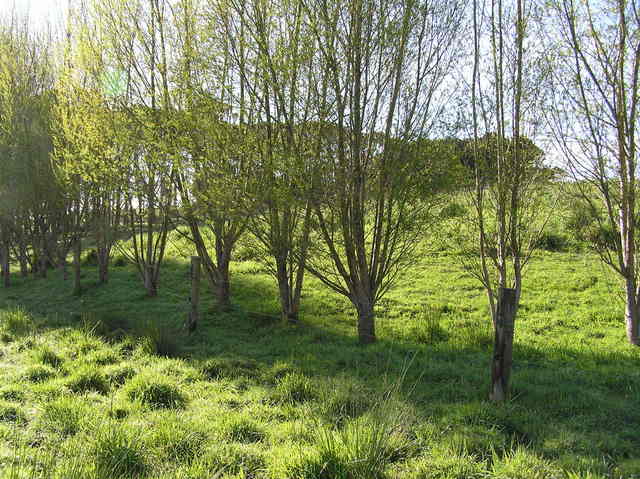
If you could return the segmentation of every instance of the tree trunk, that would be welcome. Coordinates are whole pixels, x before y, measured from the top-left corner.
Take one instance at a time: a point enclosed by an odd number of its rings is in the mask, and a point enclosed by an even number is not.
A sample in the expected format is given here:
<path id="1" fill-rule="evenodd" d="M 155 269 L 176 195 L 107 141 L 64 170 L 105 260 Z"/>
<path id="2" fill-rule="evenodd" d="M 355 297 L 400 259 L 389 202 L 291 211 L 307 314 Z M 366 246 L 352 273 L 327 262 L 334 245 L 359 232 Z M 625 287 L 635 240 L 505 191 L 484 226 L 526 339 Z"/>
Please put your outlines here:
<path id="1" fill-rule="evenodd" d="M 200 278 L 201 280 L 201 259 L 197 256 L 191 256 L 191 293 L 190 300 L 191 310 L 190 310 L 187 322 L 187 330 L 192 333 L 197 327 L 199 316 Z"/>
<path id="2" fill-rule="evenodd" d="M 230 261 L 228 255 L 224 254 L 219 254 L 217 259 L 218 261 L 218 271 L 216 283 L 214 286 L 215 290 L 215 294 L 219 308 L 224 311 L 231 309 L 230 296 L 229 265 Z"/>
<path id="3" fill-rule="evenodd" d="M 74 284 L 73 295 L 81 295 L 81 241 L 79 237 L 74 243 L 73 261 L 74 273 Z"/>
<path id="4" fill-rule="evenodd" d="M 106 284 L 108 281 L 109 257 L 109 250 L 105 247 L 99 247 L 97 250 L 98 270 L 99 282 L 101 284 Z"/>
<path id="5" fill-rule="evenodd" d="M 157 285 L 154 276 L 154 270 L 153 265 L 147 264 L 145 267 L 144 286 L 147 292 L 147 297 L 157 297 Z"/>
<path id="6" fill-rule="evenodd" d="M 509 380 L 512 362 L 512 358 L 514 331 L 514 327 L 517 305 L 516 301 L 517 293 L 515 289 L 501 288 L 499 294 L 497 312 L 497 318 L 495 330 L 494 350 L 492 364 L 491 390 L 490 397 L 491 401 L 503 401 L 507 398 L 509 391 Z"/>
<path id="7" fill-rule="evenodd" d="M 358 325 L 357 325 L 359 341 L 362 344 L 370 344 L 376 341 L 375 330 L 375 320 L 373 302 L 368 299 L 364 299 L 357 302 L 356 307 L 358 314 Z"/>
<path id="8" fill-rule="evenodd" d="M 20 272 L 22 277 L 28 277 L 29 273 L 29 269 L 27 260 L 25 255 L 21 253 L 19 260 L 20 264 Z"/>
<path id="9" fill-rule="evenodd" d="M 289 279 L 286 258 L 279 257 L 281 258 L 276 258 L 276 273 L 279 290 L 282 320 L 294 323 L 298 323 L 298 306 L 299 300 L 294 296 Z"/>
<path id="10" fill-rule="evenodd" d="M 640 318 L 640 313 L 638 301 L 638 292 L 636 286 L 636 282 L 634 278 L 627 278 L 625 282 L 626 290 L 626 298 L 625 321 L 627 337 L 629 342 L 634 345 L 640 345 L 640 341 L 638 337 L 639 322 Z"/>
<path id="11" fill-rule="evenodd" d="M 4 287 L 6 288 L 10 287 L 10 260 L 9 247 L 5 242 L 2 247 L 2 254 L 0 255 L 2 258 L 2 274 Z"/>

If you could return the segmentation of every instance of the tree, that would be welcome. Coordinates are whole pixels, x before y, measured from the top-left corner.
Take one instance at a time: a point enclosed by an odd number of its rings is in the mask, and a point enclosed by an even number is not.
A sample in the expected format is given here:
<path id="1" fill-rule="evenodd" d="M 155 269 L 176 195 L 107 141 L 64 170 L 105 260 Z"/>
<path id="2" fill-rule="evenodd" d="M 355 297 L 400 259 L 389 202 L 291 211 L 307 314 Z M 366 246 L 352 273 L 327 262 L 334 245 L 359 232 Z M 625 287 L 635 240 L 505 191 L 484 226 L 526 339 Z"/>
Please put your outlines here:
<path id="1" fill-rule="evenodd" d="M 605 3 L 592 1 L 558 0 L 552 3 L 560 20 L 554 33 L 560 41 L 561 68 L 557 73 L 555 108 L 549 117 L 559 146 L 566 157 L 568 171 L 576 181 L 574 190 L 598 224 L 600 230 L 612 232 L 612 241 L 592 243 L 602 260 L 618 274 L 624 282 L 626 336 L 631 345 L 640 345 L 638 334 L 640 315 L 640 288 L 637 251 L 640 240 L 637 233 L 638 213 L 636 204 L 637 186 L 637 158 L 638 104 L 640 96 L 640 10 L 635 2 L 620 0 Z"/>
<path id="2" fill-rule="evenodd" d="M 508 9 L 501 0 L 491 0 L 488 13 L 484 14 L 487 3 L 473 0 L 474 53 L 471 87 L 471 102 L 473 135 L 466 162 L 472 168 L 474 181 L 467 195 L 472 205 L 470 219 L 472 248 L 462 257 L 467 270 L 481 282 L 486 292 L 495 334 L 494 354 L 492 368 L 491 400 L 502 401 L 508 396 L 514 326 L 522 291 L 523 272 L 530 259 L 546 221 L 544 203 L 541 199 L 544 191 L 542 152 L 526 139 L 523 133 L 528 126 L 535 135 L 535 119 L 532 115 L 540 105 L 546 72 L 536 68 L 537 57 L 528 35 L 527 26 L 531 24 L 533 14 L 532 5 L 522 0 L 515 1 L 515 12 Z M 481 63 L 482 53 L 487 53 L 488 63 Z M 486 42 L 482 38 L 485 31 L 489 37 Z"/>
<path id="3" fill-rule="evenodd" d="M 258 178 L 256 193 L 256 213 L 249 224 L 251 231 L 258 241 L 256 247 L 263 251 L 259 256 L 277 282 L 282 318 L 297 323 L 308 251 L 311 225 L 311 206 L 309 200 L 309 183 L 314 145 L 313 137 L 307 133 L 311 112 L 310 97 L 313 67 L 313 38 L 302 2 L 272 1 L 231 2 L 234 21 L 228 15 L 224 21 L 233 67 L 238 73 L 247 105 L 241 108 L 241 122 L 245 122 L 252 131 L 256 146 L 257 161 L 255 174 Z"/>
<path id="4" fill-rule="evenodd" d="M 389 289 L 409 258 L 418 237 L 424 234 L 421 225 L 429 206 L 418 201 L 420 170 L 408 148 L 410 141 L 420 136 L 426 136 L 440 110 L 437 99 L 455 56 L 453 49 L 463 16 L 463 2 L 434 0 L 426 2 L 407 0 L 392 3 L 376 0 L 312 1 L 304 1 L 317 51 L 316 67 L 311 85 L 314 98 L 314 120 L 318 122 L 318 161 L 323 175 L 315 180 L 311 203 L 318 226 L 321 247 L 317 249 L 318 259 L 307 265 L 308 270 L 335 291 L 349 298 L 358 312 L 358 335 L 361 343 L 370 343 L 376 340 L 374 306 Z"/>

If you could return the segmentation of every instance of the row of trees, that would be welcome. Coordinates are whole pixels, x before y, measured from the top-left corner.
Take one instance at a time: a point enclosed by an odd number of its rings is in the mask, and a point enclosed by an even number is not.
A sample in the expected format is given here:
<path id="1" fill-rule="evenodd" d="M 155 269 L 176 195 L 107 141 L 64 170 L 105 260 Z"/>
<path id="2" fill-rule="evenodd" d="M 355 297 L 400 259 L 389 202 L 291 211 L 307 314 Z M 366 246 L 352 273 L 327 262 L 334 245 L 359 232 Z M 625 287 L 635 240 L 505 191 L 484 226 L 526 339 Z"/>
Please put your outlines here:
<path id="1" fill-rule="evenodd" d="M 0 32 L 0 243 L 5 285 L 10 283 L 9 263 L 12 258 L 26 275 L 30 269 L 45 276 L 48 266 L 64 268 L 73 249 L 78 289 L 81 240 L 89 237 L 96 247 L 100 282 L 107 282 L 111 252 L 116 246 L 135 264 L 148 295 L 156 296 L 170 230 L 191 240 L 221 309 L 230 305 L 229 265 L 239 238 L 248 233 L 277 282 L 283 318 L 297 321 L 304 275 L 311 274 L 352 302 L 358 316 L 358 336 L 364 344 L 375 340 L 375 305 L 411 260 L 416 243 L 429 235 L 443 205 L 451 196 L 467 198 L 469 207 L 460 242 L 469 246 L 461 256 L 464 266 L 484 285 L 494 325 L 500 331 L 504 294 L 515 297 L 514 317 L 523 287 L 523 273 L 548 217 L 541 197 L 550 191 L 541 153 L 528 139 L 552 133 L 595 216 L 608 226 L 616 240 L 597 250 L 626 281 L 628 338 L 638 344 L 639 294 L 635 247 L 635 137 L 640 19 L 633 3 L 619 0 L 606 9 L 589 1 L 555 0 L 544 6 L 523 0 L 249 0 L 84 0 L 71 2 L 62 39 L 32 31 L 15 17 L 4 23 Z M 497 398 L 503 397 L 509 368 L 493 388 Z M 465 137 L 464 141 L 434 140 L 436 136 Z M 550 22 L 545 8 L 552 8 L 560 15 Z M 462 47 L 472 37 L 473 49 Z M 590 181 L 601 194 L 594 197 Z"/>

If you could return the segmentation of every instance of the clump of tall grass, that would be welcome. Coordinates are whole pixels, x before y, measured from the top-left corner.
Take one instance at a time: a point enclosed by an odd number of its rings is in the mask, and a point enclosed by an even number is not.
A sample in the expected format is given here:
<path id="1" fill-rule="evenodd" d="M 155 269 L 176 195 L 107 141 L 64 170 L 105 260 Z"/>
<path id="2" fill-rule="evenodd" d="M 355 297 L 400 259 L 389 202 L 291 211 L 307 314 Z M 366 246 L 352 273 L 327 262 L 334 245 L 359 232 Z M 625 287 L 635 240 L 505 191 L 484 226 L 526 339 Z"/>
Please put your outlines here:
<path id="1" fill-rule="evenodd" d="M 318 395 L 313 383 L 308 377 L 300 373 L 289 373 L 277 380 L 276 387 L 274 393 L 274 397 L 278 402 L 295 404 L 296 403 L 302 403 L 316 398 Z"/>
<path id="2" fill-rule="evenodd" d="M 250 359 L 234 358 L 216 358 L 205 361 L 200 368 L 203 374 L 209 379 L 216 380 L 224 378 L 233 379 L 244 377 L 255 378 L 260 375 L 260 365 L 255 361 Z"/>
<path id="3" fill-rule="evenodd" d="M 103 372 L 97 367 L 90 365 L 84 365 L 72 374 L 66 381 L 66 385 L 73 393 L 83 393 L 93 391 L 102 394 L 106 394 L 109 390 L 109 382 Z"/>
<path id="4" fill-rule="evenodd" d="M 148 472 L 150 467 L 147 458 L 145 443 L 139 435 L 135 435 L 112 424 L 99 431 L 92 447 L 92 457 L 95 468 L 95 475 L 100 478 L 109 478 L 118 479 L 143 477 Z"/>
<path id="5" fill-rule="evenodd" d="M 23 309 L 19 307 L 15 307 L 0 311 L 0 325 L 6 333 L 16 336 L 22 336 L 31 333 L 34 328 L 33 318 Z"/>
<path id="6" fill-rule="evenodd" d="M 62 436 L 69 436 L 74 435 L 79 432 L 88 414 L 86 405 L 74 398 L 68 397 L 61 397 L 44 404 L 38 418 L 39 425 L 44 429 L 53 432 Z"/>
<path id="7" fill-rule="evenodd" d="M 165 408 L 181 409 L 185 407 L 187 401 L 179 386 L 173 382 L 168 378 L 155 374 L 146 373 L 137 375 L 125 384 L 124 389 L 128 398 L 154 409 Z"/>
<path id="8" fill-rule="evenodd" d="M 33 353 L 33 357 L 35 361 L 44 365 L 57 369 L 61 367 L 64 361 L 62 357 L 46 345 L 44 345 L 36 349 Z"/>
<path id="9" fill-rule="evenodd" d="M 139 333 L 138 349 L 145 354 L 164 357 L 174 358 L 180 356 L 180 345 L 178 341 L 179 335 L 175 329 L 162 325 L 150 322 L 143 325 Z"/>
<path id="10" fill-rule="evenodd" d="M 387 393 L 373 400 L 374 406 L 365 414 L 349 421 L 342 427 L 334 427 L 318 424 L 316 440 L 311 447 L 301 451 L 284 470 L 284 477 L 298 477 L 302 479 L 381 479 L 385 477 L 385 471 L 389 464 L 408 456 L 412 448 L 412 442 L 405 433 L 408 420 L 406 411 L 395 399 L 395 390 L 391 390 Z"/>

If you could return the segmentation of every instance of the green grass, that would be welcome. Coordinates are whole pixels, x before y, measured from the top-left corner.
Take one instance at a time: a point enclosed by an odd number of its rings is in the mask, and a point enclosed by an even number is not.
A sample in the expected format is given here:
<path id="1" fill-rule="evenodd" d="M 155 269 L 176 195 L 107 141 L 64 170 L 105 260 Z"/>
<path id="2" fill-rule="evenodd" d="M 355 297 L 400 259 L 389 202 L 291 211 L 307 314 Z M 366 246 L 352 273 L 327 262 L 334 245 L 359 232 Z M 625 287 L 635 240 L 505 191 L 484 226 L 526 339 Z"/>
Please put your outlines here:
<path id="1" fill-rule="evenodd" d="M 109 285 L 97 286 L 95 267 L 83 267 L 83 295 L 72 296 L 72 285 L 51 272 L 48 280 L 14 277 L 12 287 L 0 292 L 0 478 L 122 478 L 387 479 L 515 479 L 640 478 L 640 351 L 626 343 L 619 283 L 593 256 L 580 253 L 541 253 L 528 269 L 516 329 L 511 400 L 499 406 L 487 402 L 492 333 L 482 289 L 459 268 L 455 258 L 422 253 L 378 308 L 378 343 L 364 348 L 357 343 L 352 305 L 310 278 L 305 289 L 299 326 L 264 321 L 251 312 L 278 315 L 277 289 L 261 265 L 250 260 L 234 263 L 232 273 L 233 310 L 217 312 L 210 294 L 204 290 L 200 328 L 189 336 L 181 328 L 188 310 L 188 262 L 176 253 L 184 249 L 175 245 L 162 272 L 158 298 L 147 299 L 132 266 L 113 266 Z"/>

